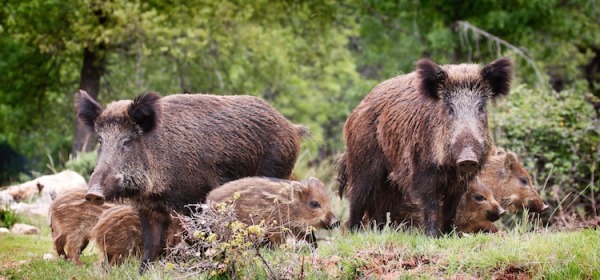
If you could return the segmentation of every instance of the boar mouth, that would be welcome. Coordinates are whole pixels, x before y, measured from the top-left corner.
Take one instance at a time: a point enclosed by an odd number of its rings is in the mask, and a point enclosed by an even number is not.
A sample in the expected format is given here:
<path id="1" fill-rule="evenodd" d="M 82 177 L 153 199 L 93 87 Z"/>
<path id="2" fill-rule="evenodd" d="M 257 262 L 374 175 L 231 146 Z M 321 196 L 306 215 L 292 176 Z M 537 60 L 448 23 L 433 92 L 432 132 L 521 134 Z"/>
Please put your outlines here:
<path id="1" fill-rule="evenodd" d="M 328 221 L 330 222 L 322 221 L 321 222 L 321 227 L 327 230 L 330 230 L 336 228 L 340 226 L 340 221 L 336 220 L 332 221 Z"/>
<path id="2" fill-rule="evenodd" d="M 550 208 L 549 206 L 545 204 L 541 201 L 537 201 L 533 200 L 528 203 L 528 207 L 527 207 L 531 212 L 540 213 Z"/>

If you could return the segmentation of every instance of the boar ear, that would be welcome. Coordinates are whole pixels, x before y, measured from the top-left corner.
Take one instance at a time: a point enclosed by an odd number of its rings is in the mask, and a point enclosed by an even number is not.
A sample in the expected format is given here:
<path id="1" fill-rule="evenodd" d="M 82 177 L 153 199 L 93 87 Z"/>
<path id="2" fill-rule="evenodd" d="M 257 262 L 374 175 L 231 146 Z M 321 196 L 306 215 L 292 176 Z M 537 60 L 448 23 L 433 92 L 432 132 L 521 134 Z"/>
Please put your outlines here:
<path id="1" fill-rule="evenodd" d="M 518 163 L 518 159 L 515 153 L 511 152 L 507 152 L 506 155 L 505 165 L 507 169 L 507 170 L 511 170 L 513 166 L 517 164 Z"/>
<path id="2" fill-rule="evenodd" d="M 299 199 L 300 201 L 306 195 L 309 189 L 308 186 L 303 183 L 295 181 L 292 181 L 292 186 L 294 194 L 294 197 Z"/>
<path id="3" fill-rule="evenodd" d="M 128 115 L 132 120 L 135 123 L 141 127 L 144 132 L 148 132 L 152 130 L 157 126 L 160 116 L 160 107 L 158 103 L 161 97 L 158 93 L 151 92 L 137 96 L 129 107 L 127 111 Z"/>
<path id="4" fill-rule="evenodd" d="M 511 60 L 507 58 L 502 58 L 492 62 L 484 67 L 481 71 L 482 78 L 489 84 L 492 90 L 492 97 L 504 96 L 508 94 L 510 90 L 510 84 L 512 79 L 513 73 L 513 65 Z"/>
<path id="5" fill-rule="evenodd" d="M 86 126 L 93 130 L 95 121 L 102 112 L 102 109 L 101 105 L 88 95 L 86 91 L 82 90 L 79 90 L 77 99 L 76 103 L 77 115 L 78 119 Z"/>
<path id="6" fill-rule="evenodd" d="M 307 184 L 309 188 L 324 188 L 324 184 L 318 179 L 312 176 L 308 178 L 308 180 Z"/>
<path id="7" fill-rule="evenodd" d="M 416 68 L 417 74 L 420 78 L 420 91 L 430 97 L 436 99 L 440 99 L 439 92 L 439 88 L 442 83 L 447 79 L 447 73 L 438 65 L 429 59 L 425 58 L 420 60 L 416 63 Z"/>

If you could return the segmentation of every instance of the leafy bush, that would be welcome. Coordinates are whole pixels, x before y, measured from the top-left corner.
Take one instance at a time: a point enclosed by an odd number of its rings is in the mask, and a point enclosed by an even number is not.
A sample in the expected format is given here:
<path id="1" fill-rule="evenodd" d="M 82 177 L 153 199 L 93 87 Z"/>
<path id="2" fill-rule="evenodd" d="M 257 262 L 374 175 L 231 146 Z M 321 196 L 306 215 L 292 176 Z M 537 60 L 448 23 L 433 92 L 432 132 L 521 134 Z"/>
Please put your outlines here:
<path id="1" fill-rule="evenodd" d="M 87 181 L 91 175 L 95 167 L 97 156 L 96 150 L 91 152 L 78 154 L 75 158 L 72 158 L 65 163 L 65 168 L 72 170 L 82 175 Z"/>
<path id="2" fill-rule="evenodd" d="M 0 207 L 0 227 L 9 228 L 11 228 L 14 224 L 18 222 L 18 218 L 14 210 L 10 209 L 7 207 Z"/>
<path id="3" fill-rule="evenodd" d="M 212 278 L 221 276 L 231 278 L 257 278 L 284 279 L 290 278 L 301 269 L 295 261 L 300 258 L 295 254 L 303 252 L 303 246 L 291 246 L 284 244 L 276 247 L 278 251 L 277 255 L 263 247 L 266 241 L 266 232 L 284 232 L 289 230 L 275 221 L 272 225 L 268 225 L 263 221 L 254 225 L 248 225 L 237 220 L 235 216 L 234 200 L 231 204 L 221 203 L 210 205 L 190 205 L 192 216 L 178 216 L 185 230 L 180 234 L 183 241 L 169 249 L 167 257 L 161 262 L 167 272 L 183 274 L 184 278 L 196 278 L 202 275 L 208 275 Z"/>
<path id="4" fill-rule="evenodd" d="M 588 197 L 593 205 L 599 189 L 594 183 L 594 179 L 599 177 L 600 173 L 596 165 L 600 155 L 599 147 L 600 139 L 600 124 L 596 118 L 595 111 L 591 104 L 587 102 L 583 90 L 573 89 L 568 91 L 556 92 L 541 88 L 530 88 L 523 85 L 515 87 L 509 96 L 500 102 L 496 108 L 492 108 L 490 115 L 490 124 L 497 145 L 511 150 L 517 153 L 532 176 L 536 186 L 550 190 L 541 193 L 547 199 L 552 198 L 557 202 L 562 201 L 570 192 L 574 194 L 571 199 Z M 585 210 L 594 217 L 595 204 Z M 578 203 L 574 203 L 578 207 L 583 207 Z"/>

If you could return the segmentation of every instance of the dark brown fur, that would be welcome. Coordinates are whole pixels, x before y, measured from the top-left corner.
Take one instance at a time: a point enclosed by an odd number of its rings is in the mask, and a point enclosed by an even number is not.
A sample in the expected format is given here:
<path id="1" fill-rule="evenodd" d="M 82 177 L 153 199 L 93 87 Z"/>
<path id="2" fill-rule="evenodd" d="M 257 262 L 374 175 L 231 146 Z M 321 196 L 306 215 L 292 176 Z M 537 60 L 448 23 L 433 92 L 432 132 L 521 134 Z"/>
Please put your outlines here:
<path id="1" fill-rule="evenodd" d="M 98 221 L 91 231 L 91 236 L 100 250 L 101 262 L 111 266 L 120 264 L 128 257 L 140 257 L 143 249 L 143 238 L 140 220 L 137 210 L 133 207 L 129 205 L 120 205 L 111 208 L 103 212 Z M 181 230 L 178 220 L 172 220 L 167 232 L 166 242 L 167 246 L 175 246 L 179 241 L 179 234 Z"/>
<path id="2" fill-rule="evenodd" d="M 520 163 L 515 153 L 501 149 L 503 148 L 497 148 L 494 154 L 486 163 L 480 177 L 484 184 L 490 187 L 494 195 L 503 207 L 510 212 L 516 212 L 525 208 L 533 212 L 541 212 L 549 208 L 544 202 L 536 191 L 533 185 L 529 174 Z"/>
<path id="3" fill-rule="evenodd" d="M 258 98 L 249 96 L 222 96 L 199 94 L 180 94 L 161 97 L 155 93 L 142 94 L 133 100 L 122 100 L 111 103 L 104 109 L 81 90 L 77 103 L 78 119 L 97 132 L 101 143 L 96 167 L 89 181 L 90 189 L 86 197 L 98 204 L 121 197 L 131 198 L 139 212 L 144 235 L 144 255 L 140 272 L 144 271 L 147 264 L 158 256 L 165 244 L 165 231 L 169 224 L 169 213 L 171 209 L 181 212 L 187 211 L 185 205 L 204 202 L 207 192 L 226 182 L 248 176 L 265 176 L 281 178 L 289 178 L 299 151 L 301 137 L 307 135 L 306 128 L 292 124 L 266 102 Z"/>
<path id="4" fill-rule="evenodd" d="M 292 235 L 299 239 L 306 239 L 316 247 L 313 231 L 309 230 L 312 226 L 317 229 L 322 228 L 327 229 L 338 226 L 339 222 L 332 212 L 329 197 L 325 190 L 323 183 L 311 176 L 306 182 L 299 182 L 279 179 L 259 177 L 251 177 L 229 182 L 209 193 L 207 200 L 211 203 L 235 202 L 236 218 L 247 225 L 253 225 L 265 220 L 266 229 L 273 229 L 267 233 L 268 238 L 272 243 L 279 244 L 285 241 L 285 234 L 281 234 L 279 225 L 290 229 Z M 240 196 L 235 200 L 236 192 Z"/>
<path id="5" fill-rule="evenodd" d="M 91 238 L 91 230 L 104 210 L 111 208 L 112 204 L 106 204 L 99 206 L 89 203 L 84 197 L 88 189 L 75 189 L 57 197 L 52 203 L 50 207 L 49 214 L 50 224 L 52 232 L 53 241 L 55 249 L 59 256 L 66 257 L 78 265 L 82 265 L 79 255 L 85 248 Z"/>
<path id="6" fill-rule="evenodd" d="M 439 66 L 426 59 L 417 62 L 417 71 L 384 81 L 373 89 L 354 110 L 345 123 L 344 132 L 347 150 L 340 169 L 339 182 L 349 185 L 350 214 L 347 226 L 353 230 L 359 226 L 365 214 L 379 221 L 385 221 L 386 212 L 394 212 L 398 202 L 410 196 L 416 200 L 425 219 L 425 232 L 429 237 L 452 231 L 457 206 L 468 185 L 478 173 L 494 145 L 487 124 L 486 100 L 507 94 L 512 74 L 512 63 L 506 59 L 497 60 L 482 68 L 477 65 L 449 65 Z"/>

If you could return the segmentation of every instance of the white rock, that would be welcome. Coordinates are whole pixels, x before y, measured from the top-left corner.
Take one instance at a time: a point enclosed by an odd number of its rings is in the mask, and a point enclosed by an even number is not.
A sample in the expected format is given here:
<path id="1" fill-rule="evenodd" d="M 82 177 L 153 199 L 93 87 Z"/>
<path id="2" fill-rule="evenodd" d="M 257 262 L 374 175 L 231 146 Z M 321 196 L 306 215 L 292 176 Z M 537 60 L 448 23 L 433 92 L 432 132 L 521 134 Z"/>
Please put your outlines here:
<path id="1" fill-rule="evenodd" d="M 13 204 L 10 208 L 16 212 L 14 213 L 21 214 L 29 214 L 47 216 L 49 211 L 50 204 L 49 203 L 45 203 L 38 201 L 37 201 L 33 203 L 19 203 Z"/>
<path id="2" fill-rule="evenodd" d="M 55 259 L 54 255 L 50 253 L 47 253 L 43 255 L 43 259 L 46 260 L 51 260 Z"/>
<path id="3" fill-rule="evenodd" d="M 12 195 L 6 190 L 2 190 L 4 191 L 0 191 L 0 207 L 3 207 L 11 205 L 13 202 L 14 204 L 14 199 Z"/>
<path id="4" fill-rule="evenodd" d="M 0 234 L 5 234 L 10 232 L 9 229 L 5 228 L 1 227 L 3 228 L 0 228 Z"/>
<path id="5" fill-rule="evenodd" d="M 39 202 L 49 203 L 57 196 L 68 190 L 76 188 L 87 188 L 87 184 L 84 178 L 77 173 L 71 170 L 65 170 L 59 173 L 51 175 L 45 175 L 19 185 L 11 186 L 6 190 L 8 194 L 10 194 L 15 201 L 31 200 L 32 199 L 39 196 L 41 201 Z"/>
<path id="6" fill-rule="evenodd" d="M 40 230 L 37 228 L 33 226 L 25 224 L 15 223 L 11 229 L 11 233 L 16 234 L 31 235 L 40 233 Z"/>

